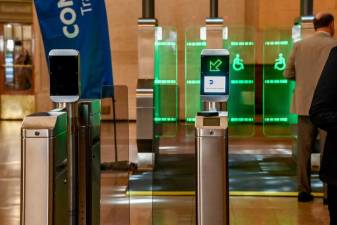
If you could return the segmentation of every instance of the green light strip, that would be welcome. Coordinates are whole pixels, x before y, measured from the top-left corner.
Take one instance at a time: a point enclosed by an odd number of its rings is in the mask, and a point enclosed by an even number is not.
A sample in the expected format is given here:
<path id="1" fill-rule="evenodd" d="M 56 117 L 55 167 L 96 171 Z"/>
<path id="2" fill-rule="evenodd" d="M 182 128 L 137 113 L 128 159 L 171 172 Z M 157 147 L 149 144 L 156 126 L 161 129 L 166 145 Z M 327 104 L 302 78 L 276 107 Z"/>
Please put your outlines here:
<path id="1" fill-rule="evenodd" d="M 247 117 L 249 118 L 230 118 L 230 121 L 233 122 L 254 122 L 254 118 Z"/>
<path id="2" fill-rule="evenodd" d="M 243 41 L 239 42 L 231 42 L 231 45 L 234 46 L 253 46 L 256 44 L 254 42 L 248 41 Z"/>
<path id="3" fill-rule="evenodd" d="M 195 122 L 195 118 L 186 118 L 186 122 Z"/>
<path id="4" fill-rule="evenodd" d="M 289 42 L 287 41 L 267 41 L 266 40 L 265 45 L 270 46 L 285 46 L 289 45 Z"/>
<path id="5" fill-rule="evenodd" d="M 197 42 L 186 42 L 186 46 L 201 47 L 202 47 L 206 46 L 206 42 L 204 41 L 201 41 Z"/>
<path id="6" fill-rule="evenodd" d="M 177 84 L 176 80 L 156 80 L 155 79 L 154 84 L 159 84 L 157 85 L 165 84 L 163 85 L 168 84 Z"/>
<path id="7" fill-rule="evenodd" d="M 158 46 L 176 46 L 176 42 L 155 42 L 155 45 Z"/>
<path id="8" fill-rule="evenodd" d="M 177 120 L 177 118 L 165 118 L 157 117 L 153 120 L 156 122 L 176 122 Z"/>
<path id="9" fill-rule="evenodd" d="M 188 80 L 187 79 L 186 84 L 200 84 L 200 80 Z"/>
<path id="10" fill-rule="evenodd" d="M 254 84 L 254 80 L 231 80 L 231 84 Z"/>
<path id="11" fill-rule="evenodd" d="M 254 122 L 255 120 L 255 119 L 251 117 L 243 118 L 245 117 L 241 118 L 237 117 L 239 118 L 230 118 L 230 121 L 233 122 Z M 195 122 L 195 118 L 186 118 L 186 122 Z"/>
<path id="12" fill-rule="evenodd" d="M 288 118 L 284 117 L 280 117 L 282 118 L 264 118 L 264 121 L 267 122 L 288 122 L 289 121 Z"/>
<path id="13" fill-rule="evenodd" d="M 288 80 L 284 79 L 276 79 L 274 80 L 265 80 L 264 83 L 267 84 L 288 84 Z"/>

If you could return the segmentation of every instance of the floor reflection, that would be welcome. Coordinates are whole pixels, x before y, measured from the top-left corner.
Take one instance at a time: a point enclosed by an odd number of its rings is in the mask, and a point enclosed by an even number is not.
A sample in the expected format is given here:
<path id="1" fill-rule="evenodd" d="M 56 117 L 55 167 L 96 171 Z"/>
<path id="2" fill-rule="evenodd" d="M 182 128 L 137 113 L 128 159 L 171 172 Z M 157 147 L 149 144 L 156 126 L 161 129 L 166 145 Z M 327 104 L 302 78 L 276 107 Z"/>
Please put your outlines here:
<path id="1" fill-rule="evenodd" d="M 106 171 L 102 173 L 101 202 L 101 225 L 188 225 L 195 224 L 195 201 L 193 196 L 128 196 L 128 188 L 132 188 L 128 182 L 129 173 L 121 171 Z M 322 199 L 317 198 L 311 203 L 298 203 L 296 198 L 260 197 L 230 197 L 230 215 L 231 225 L 323 225 L 328 224 L 328 216 L 327 209 L 322 203 Z M 19 225 L 20 211 L 20 121 L 0 121 L 0 225 Z M 263 140 L 260 136 L 255 139 L 249 139 L 244 142 L 235 139 L 237 149 L 231 149 L 231 154 L 236 155 L 241 153 L 247 156 L 247 164 L 255 154 L 259 155 L 256 159 L 262 159 L 279 155 L 287 156 L 291 155 L 292 140 L 287 139 Z M 135 124 L 122 125 L 119 131 L 120 143 L 124 146 L 119 154 L 122 160 L 134 159 L 135 151 Z M 114 156 L 111 123 L 102 123 L 102 161 L 113 162 Z M 180 133 L 175 145 L 182 146 L 181 151 L 169 146 L 161 149 L 165 155 L 189 154 L 194 150 L 190 146 L 194 134 L 189 131 Z M 267 166 L 272 166 L 277 173 L 277 161 L 270 160 L 259 164 L 260 168 L 263 172 Z M 168 138 L 161 143 L 167 143 L 171 142 Z"/>

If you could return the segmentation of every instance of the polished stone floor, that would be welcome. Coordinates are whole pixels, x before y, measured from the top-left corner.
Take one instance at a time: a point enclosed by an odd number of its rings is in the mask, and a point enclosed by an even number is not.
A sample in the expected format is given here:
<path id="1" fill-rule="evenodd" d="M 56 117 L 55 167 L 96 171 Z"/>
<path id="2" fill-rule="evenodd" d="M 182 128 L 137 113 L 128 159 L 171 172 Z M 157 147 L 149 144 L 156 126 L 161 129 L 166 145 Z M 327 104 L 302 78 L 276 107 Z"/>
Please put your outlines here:
<path id="1" fill-rule="evenodd" d="M 182 225 L 195 223 L 194 196 L 128 196 L 126 192 L 128 185 L 129 174 L 121 171 L 106 171 L 102 173 L 101 225 Z M 312 203 L 298 203 L 295 197 L 230 197 L 230 217 L 231 225 L 328 225 L 328 214 L 326 206 L 323 206 L 321 198 L 316 198 Z M 14 121 L 0 121 L 0 225 L 19 225 L 20 205 L 20 122 Z M 286 140 L 277 143 L 273 140 L 265 140 L 257 137 L 254 143 L 241 142 L 238 146 L 244 154 L 254 154 L 258 151 L 263 154 L 269 154 L 268 151 L 289 154 L 289 146 L 292 141 Z M 134 141 L 135 135 L 134 123 L 129 126 L 124 124 L 119 127 L 117 131 L 123 131 L 118 140 L 120 146 L 118 156 L 119 160 L 137 160 Z M 110 123 L 102 123 L 102 161 L 110 162 L 114 160 L 112 127 Z M 163 149 L 168 154 L 179 154 L 170 151 L 170 149 Z M 178 153 L 189 153 L 187 149 Z M 129 133 L 130 140 L 128 140 L 126 133 Z M 240 154 L 239 150 L 234 154 Z M 258 148 L 255 146 L 263 146 Z"/>

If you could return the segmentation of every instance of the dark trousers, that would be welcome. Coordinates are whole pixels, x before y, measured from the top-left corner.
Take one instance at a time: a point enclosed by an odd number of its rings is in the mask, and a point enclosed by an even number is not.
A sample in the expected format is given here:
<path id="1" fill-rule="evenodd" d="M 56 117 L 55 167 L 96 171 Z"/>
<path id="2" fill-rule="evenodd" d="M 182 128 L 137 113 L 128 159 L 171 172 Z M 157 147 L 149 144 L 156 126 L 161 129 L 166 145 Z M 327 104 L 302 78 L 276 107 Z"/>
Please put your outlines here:
<path id="1" fill-rule="evenodd" d="M 330 217 L 330 225 L 337 225 L 337 186 L 333 185 L 328 185 L 328 205 Z"/>
<path id="2" fill-rule="evenodd" d="M 326 133 L 314 126 L 310 120 L 309 116 L 299 116 L 298 127 L 298 143 L 297 166 L 298 188 L 298 192 L 304 192 L 311 193 L 311 182 L 310 178 L 311 174 L 311 154 L 314 150 L 315 143 L 318 133 L 320 136 L 320 147 L 321 157 L 323 150 L 326 137 Z"/>

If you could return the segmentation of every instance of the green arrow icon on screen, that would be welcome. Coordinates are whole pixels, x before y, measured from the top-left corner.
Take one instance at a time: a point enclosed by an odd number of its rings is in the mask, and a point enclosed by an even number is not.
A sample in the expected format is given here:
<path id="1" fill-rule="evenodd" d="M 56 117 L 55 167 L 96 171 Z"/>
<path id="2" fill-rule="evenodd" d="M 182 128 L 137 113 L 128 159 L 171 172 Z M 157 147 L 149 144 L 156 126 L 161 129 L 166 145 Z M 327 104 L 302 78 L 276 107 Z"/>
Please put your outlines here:
<path id="1" fill-rule="evenodd" d="M 210 63 L 209 67 L 210 67 L 209 71 L 212 72 L 220 72 L 220 66 L 222 65 L 222 61 L 219 59 L 215 60 L 217 61 L 210 61 Z"/>

